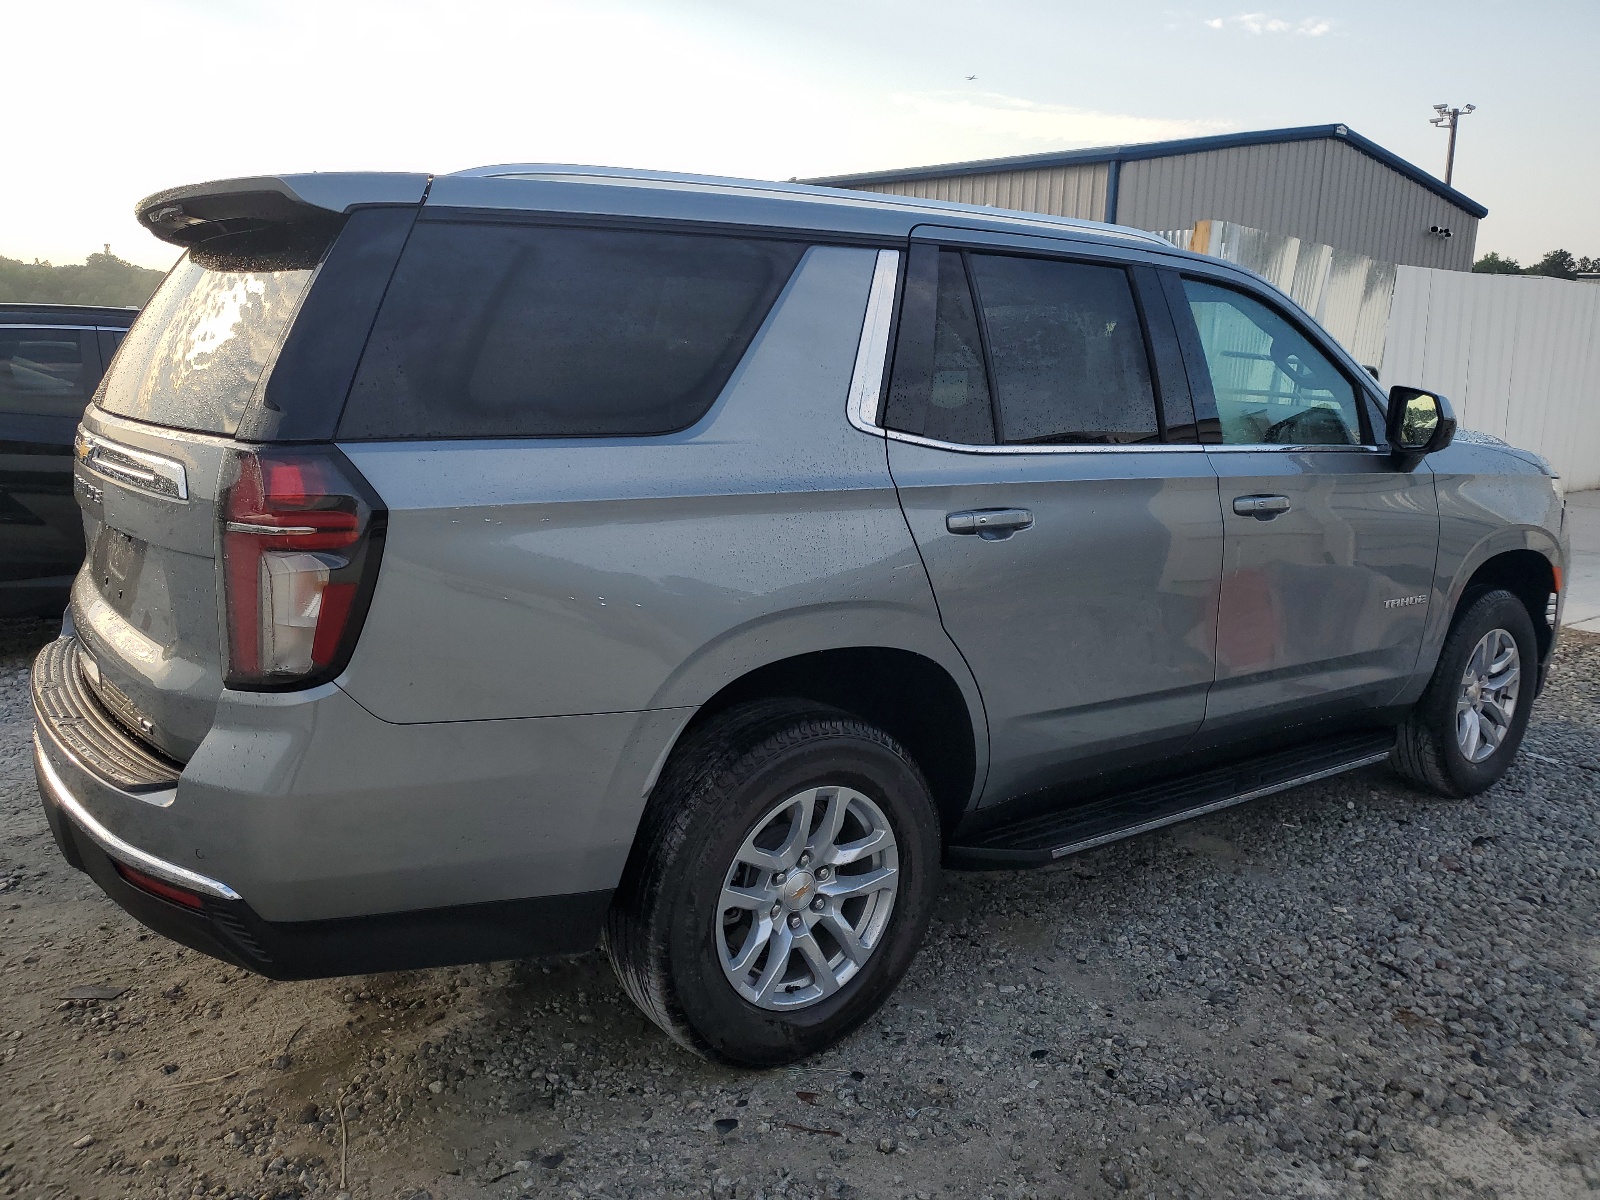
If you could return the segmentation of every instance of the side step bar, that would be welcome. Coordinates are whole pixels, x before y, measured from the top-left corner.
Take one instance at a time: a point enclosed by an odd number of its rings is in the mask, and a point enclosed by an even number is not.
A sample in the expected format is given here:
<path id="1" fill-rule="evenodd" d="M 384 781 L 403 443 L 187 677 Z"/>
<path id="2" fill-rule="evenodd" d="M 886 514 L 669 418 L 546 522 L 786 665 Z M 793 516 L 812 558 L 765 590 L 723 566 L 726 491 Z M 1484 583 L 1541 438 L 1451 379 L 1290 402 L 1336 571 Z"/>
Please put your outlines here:
<path id="1" fill-rule="evenodd" d="M 951 866 L 990 869 L 1045 865 L 1069 855 L 1236 805 L 1259 797 L 1383 761 L 1388 757 L 1396 738 L 1393 730 L 1347 734 L 1182 776 L 1002 824 L 948 848 L 947 858 Z"/>

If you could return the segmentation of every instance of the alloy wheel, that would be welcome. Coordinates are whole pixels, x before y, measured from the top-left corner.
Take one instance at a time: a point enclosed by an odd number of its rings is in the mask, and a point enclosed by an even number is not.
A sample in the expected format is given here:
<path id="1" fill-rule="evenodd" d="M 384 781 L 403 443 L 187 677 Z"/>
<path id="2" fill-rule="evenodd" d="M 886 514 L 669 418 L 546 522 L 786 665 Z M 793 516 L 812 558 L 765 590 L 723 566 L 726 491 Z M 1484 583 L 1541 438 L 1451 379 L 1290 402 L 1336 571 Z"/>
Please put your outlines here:
<path id="1" fill-rule="evenodd" d="M 1477 764 L 1486 760 L 1498 750 L 1510 730 L 1517 703 L 1520 681 L 1520 655 L 1515 640 L 1507 630 L 1496 628 L 1486 633 L 1477 643 L 1463 673 L 1456 711 L 1456 732 L 1459 748 L 1468 762 Z"/>
<path id="2" fill-rule="evenodd" d="M 841 786 L 819 786 L 792 795 L 761 816 L 725 871 L 716 939 L 722 971 L 739 995 L 760 1009 L 791 1010 L 807 1007 L 835 994 L 859 972 L 880 945 L 892 913 L 899 882 L 898 848 L 893 830 L 881 807 L 862 792 Z"/>

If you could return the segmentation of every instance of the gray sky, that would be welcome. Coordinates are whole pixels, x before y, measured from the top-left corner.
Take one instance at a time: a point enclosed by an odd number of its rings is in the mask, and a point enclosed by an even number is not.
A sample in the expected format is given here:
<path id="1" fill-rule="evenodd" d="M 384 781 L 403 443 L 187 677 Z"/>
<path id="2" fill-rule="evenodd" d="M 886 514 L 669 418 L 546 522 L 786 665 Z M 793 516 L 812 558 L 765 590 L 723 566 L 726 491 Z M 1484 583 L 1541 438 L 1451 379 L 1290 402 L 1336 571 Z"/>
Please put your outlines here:
<path id="1" fill-rule="evenodd" d="M 1433 102 L 1479 105 L 1462 123 L 1455 185 L 1490 208 L 1477 244 L 1527 261 L 1554 247 L 1600 256 L 1600 144 L 1593 128 L 1600 78 L 1589 59 L 1600 40 L 1600 2 L 1351 0 L 1267 7 L 1018 0 L 807 0 L 806 4 L 713 0 L 550 4 L 537 0 L 78 0 L 8 6 L 0 101 L 22 121 L 0 197 L 0 255 L 76 262 L 108 241 L 123 258 L 165 268 L 175 252 L 139 230 L 130 213 L 138 197 L 174 184 L 241 174 L 322 169 L 452 170 L 491 162 L 536 161 L 638 166 L 780 179 L 1249 129 L 1342 122 L 1440 176 L 1446 136 L 1428 124 Z"/>

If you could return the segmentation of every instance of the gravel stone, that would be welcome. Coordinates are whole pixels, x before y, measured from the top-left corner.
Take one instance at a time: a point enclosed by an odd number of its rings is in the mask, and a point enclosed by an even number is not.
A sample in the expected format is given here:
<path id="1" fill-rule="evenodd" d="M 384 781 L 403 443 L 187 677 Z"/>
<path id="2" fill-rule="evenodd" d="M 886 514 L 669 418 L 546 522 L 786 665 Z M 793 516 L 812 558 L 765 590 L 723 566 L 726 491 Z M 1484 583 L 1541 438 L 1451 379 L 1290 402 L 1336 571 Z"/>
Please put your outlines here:
<path id="1" fill-rule="evenodd" d="M 1524 753 L 1497 788 L 1466 802 L 1415 793 L 1382 767 L 1318 783 L 1026 873 L 949 874 L 922 953 L 891 1003 L 839 1047 L 791 1069 L 751 1073 L 708 1064 L 679 1052 L 631 1007 L 599 954 L 328 981 L 272 983 L 146 933 L 60 858 L 40 811 L 29 752 L 28 661 L 54 630 L 47 622 L 0 621 L 0 1177 L 0 1193 L 242 1200 L 367 1196 L 419 1199 L 708 1195 L 733 1199 L 1117 1197 L 1574 1197 L 1600 1190 L 1600 859 L 1600 638 L 1565 631 L 1551 683 L 1535 706 Z M 113 998 L 63 998 L 87 979 L 125 988 Z M 340 1094 L 347 1138 L 347 1191 L 340 1193 Z"/>

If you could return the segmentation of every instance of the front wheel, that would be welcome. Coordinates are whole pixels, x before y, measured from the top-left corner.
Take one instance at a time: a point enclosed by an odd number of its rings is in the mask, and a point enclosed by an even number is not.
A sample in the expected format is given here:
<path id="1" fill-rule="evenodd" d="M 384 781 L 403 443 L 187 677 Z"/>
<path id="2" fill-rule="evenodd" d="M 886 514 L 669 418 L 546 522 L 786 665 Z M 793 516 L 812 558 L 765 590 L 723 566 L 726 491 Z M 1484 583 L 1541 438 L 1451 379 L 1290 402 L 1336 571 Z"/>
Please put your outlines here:
<path id="1" fill-rule="evenodd" d="M 1445 796 L 1466 797 L 1486 790 L 1506 772 L 1521 742 L 1529 716 L 1537 669 L 1537 645 L 1531 618 L 1522 602 L 1510 592 L 1495 589 L 1478 596 L 1456 616 L 1427 690 L 1400 731 L 1391 761 L 1398 773 L 1416 785 Z"/>
<path id="2" fill-rule="evenodd" d="M 618 975 L 636 1003 L 675 1040 L 699 1054 L 746 1065 L 771 1067 L 828 1047 L 870 1016 L 897 985 L 923 937 L 937 886 L 940 850 L 937 813 L 917 765 L 892 737 L 845 712 L 781 699 L 735 708 L 693 734 L 674 754 L 655 790 L 607 924 L 605 942 Z"/>

